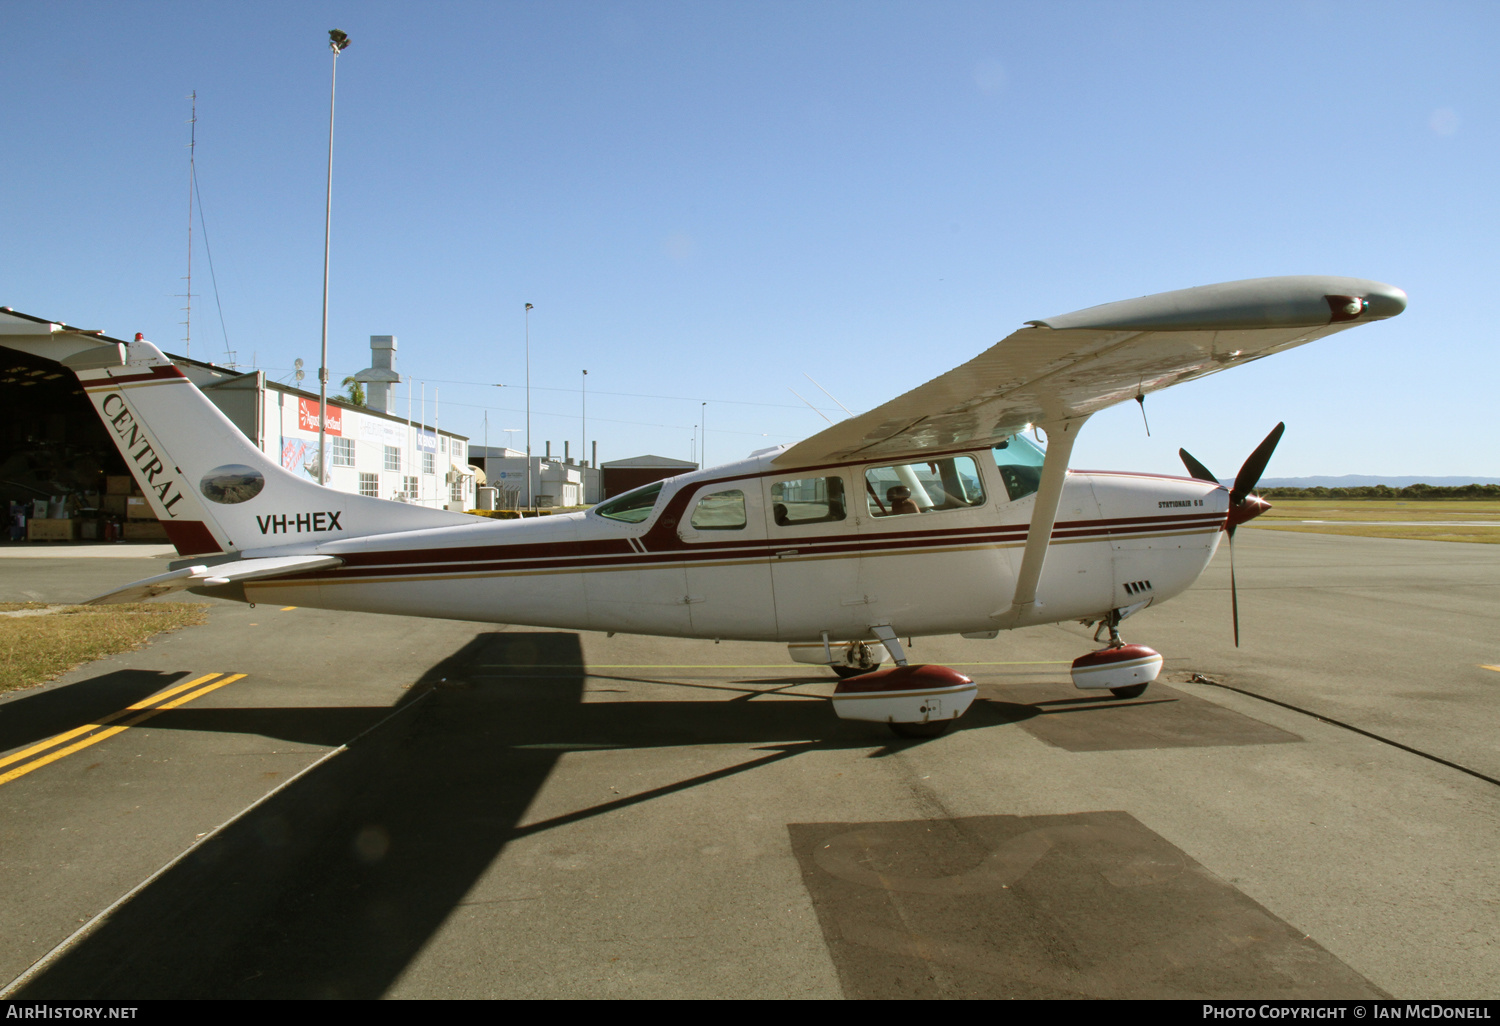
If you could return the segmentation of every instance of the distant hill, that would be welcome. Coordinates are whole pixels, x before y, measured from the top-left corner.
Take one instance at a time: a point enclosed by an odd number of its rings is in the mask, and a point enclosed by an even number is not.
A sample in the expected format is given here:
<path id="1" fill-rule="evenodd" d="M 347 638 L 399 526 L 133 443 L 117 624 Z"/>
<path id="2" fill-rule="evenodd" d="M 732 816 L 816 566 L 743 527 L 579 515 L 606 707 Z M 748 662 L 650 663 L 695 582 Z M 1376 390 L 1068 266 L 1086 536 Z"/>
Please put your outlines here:
<path id="1" fill-rule="evenodd" d="M 1488 477 L 1418 476 L 1376 476 L 1352 475 L 1280 478 L 1263 478 L 1258 485 L 1264 488 L 1286 487 L 1291 488 L 1338 488 L 1367 487 L 1383 485 L 1393 489 L 1397 489 L 1420 483 L 1440 487 L 1456 487 L 1471 484 L 1500 484 L 1500 478 Z M 1232 486 L 1233 479 L 1221 482 Z"/>

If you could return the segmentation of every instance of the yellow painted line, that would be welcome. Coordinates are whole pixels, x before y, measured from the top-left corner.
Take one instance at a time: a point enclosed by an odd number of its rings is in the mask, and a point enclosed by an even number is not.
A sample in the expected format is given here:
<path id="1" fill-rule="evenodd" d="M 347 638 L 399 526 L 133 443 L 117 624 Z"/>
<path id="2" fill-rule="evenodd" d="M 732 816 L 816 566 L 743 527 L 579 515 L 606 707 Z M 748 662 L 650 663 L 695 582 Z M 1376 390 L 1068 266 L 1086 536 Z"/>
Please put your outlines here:
<path id="1" fill-rule="evenodd" d="M 280 611 L 291 611 L 299 608 L 295 606 L 285 606 L 287 607 L 282 607 Z"/>
<path id="2" fill-rule="evenodd" d="M 204 676 L 153 695 L 124 709 L 99 719 L 97 723 L 90 723 L 58 735 L 39 744 L 25 750 L 0 759 L 0 767 L 20 761 L 79 735 L 95 730 L 135 711 L 147 708 L 155 703 L 208 681 L 219 675 L 217 672 Z"/>
<path id="3" fill-rule="evenodd" d="M 16 768 L 0 776 L 0 786 L 42 767 L 124 731 L 161 713 L 192 701 L 228 684 L 243 678 L 246 674 L 233 674 L 158 706 L 146 710 L 118 725 L 104 730 L 59 750 Z M 206 679 L 210 679 L 218 674 L 210 674 Z"/>
<path id="4" fill-rule="evenodd" d="M 1500 665 L 1495 665 L 1481 664 L 1482 668 L 1488 669 L 1494 671 L 1500 672 Z"/>

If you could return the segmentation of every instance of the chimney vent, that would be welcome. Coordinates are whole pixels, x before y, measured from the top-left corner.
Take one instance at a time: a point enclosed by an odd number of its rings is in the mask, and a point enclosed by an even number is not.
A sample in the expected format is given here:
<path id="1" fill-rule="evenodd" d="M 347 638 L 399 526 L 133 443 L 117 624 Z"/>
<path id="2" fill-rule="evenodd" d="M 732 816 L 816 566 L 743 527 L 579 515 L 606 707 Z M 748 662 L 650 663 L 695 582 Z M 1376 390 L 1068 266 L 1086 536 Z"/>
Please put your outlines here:
<path id="1" fill-rule="evenodd" d="M 370 335 L 371 366 L 354 375 L 355 380 L 366 384 L 366 408 L 385 413 L 392 413 L 393 398 L 391 386 L 402 379 L 394 368 L 397 339 L 393 335 Z"/>

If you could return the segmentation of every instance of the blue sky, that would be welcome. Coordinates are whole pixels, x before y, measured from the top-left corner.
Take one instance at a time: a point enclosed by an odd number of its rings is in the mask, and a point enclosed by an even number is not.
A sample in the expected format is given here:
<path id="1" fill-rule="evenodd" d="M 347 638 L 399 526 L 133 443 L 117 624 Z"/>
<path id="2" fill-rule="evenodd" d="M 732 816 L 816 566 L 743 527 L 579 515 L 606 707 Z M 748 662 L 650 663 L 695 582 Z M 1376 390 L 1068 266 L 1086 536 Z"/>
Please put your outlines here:
<path id="1" fill-rule="evenodd" d="M 1151 397 L 1149 439 L 1134 404 L 1098 415 L 1078 442 L 1073 465 L 1179 472 L 1178 445 L 1227 477 L 1278 419 L 1289 427 L 1268 476 L 1359 473 L 1500 476 L 1491 291 L 1496 274 L 1500 6 L 1490 3 L 581 3 L 1 3 L 0 110 L 8 137 L 0 167 L 0 304 L 179 351 L 186 265 L 188 93 L 198 91 L 198 181 L 229 348 L 281 379 L 301 357 L 314 387 L 320 334 L 330 27 L 353 38 L 338 67 L 329 360 L 335 381 L 368 365 L 370 334 L 399 336 L 398 368 L 440 395 L 442 425 L 500 444 L 524 421 L 524 303 L 531 302 L 533 446 L 580 439 L 580 371 L 588 368 L 588 433 L 605 461 L 649 452 L 688 459 L 695 425 L 706 420 L 710 464 L 809 435 L 825 425 L 790 390 L 841 416 L 808 375 L 853 410 L 867 409 L 965 361 L 1027 320 L 1151 292 L 1271 274 L 1320 273 L 1375 278 L 1407 289 L 1412 305 L 1402 317 Z M 195 232 L 192 356 L 223 361 L 226 348 L 200 223 Z"/>

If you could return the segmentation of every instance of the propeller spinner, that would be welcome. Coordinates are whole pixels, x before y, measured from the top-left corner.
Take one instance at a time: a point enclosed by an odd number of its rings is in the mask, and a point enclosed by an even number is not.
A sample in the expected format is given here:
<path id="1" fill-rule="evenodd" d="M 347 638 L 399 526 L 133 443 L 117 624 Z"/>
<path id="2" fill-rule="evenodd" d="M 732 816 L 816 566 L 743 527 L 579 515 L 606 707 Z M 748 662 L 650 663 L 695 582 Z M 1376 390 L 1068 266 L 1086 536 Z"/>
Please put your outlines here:
<path id="1" fill-rule="evenodd" d="M 1228 536 L 1231 568 L 1231 595 L 1235 645 L 1239 648 L 1239 629 L 1233 541 L 1236 528 L 1271 508 L 1271 504 L 1252 494 L 1284 432 L 1284 422 L 1278 424 L 1247 458 L 1237 474 L 1229 496 L 1229 508 L 1224 527 Z M 1179 456 L 1193 478 L 1217 484 L 1218 480 L 1207 468 L 1184 449 L 1179 449 Z"/>

